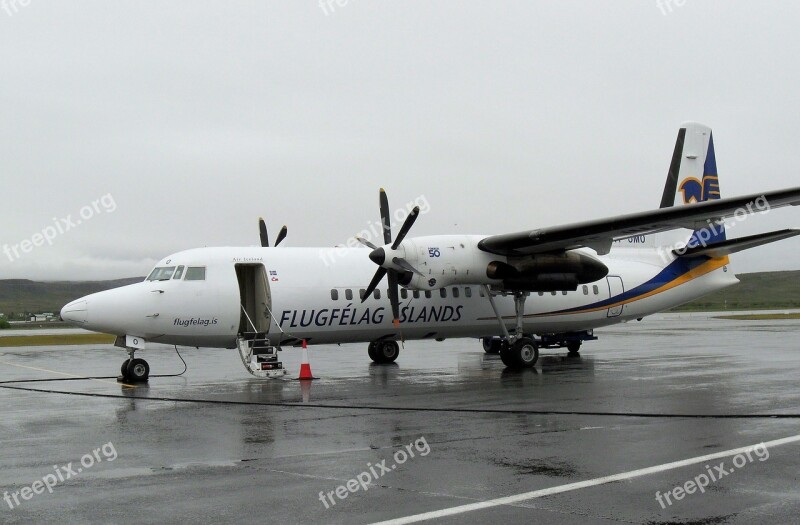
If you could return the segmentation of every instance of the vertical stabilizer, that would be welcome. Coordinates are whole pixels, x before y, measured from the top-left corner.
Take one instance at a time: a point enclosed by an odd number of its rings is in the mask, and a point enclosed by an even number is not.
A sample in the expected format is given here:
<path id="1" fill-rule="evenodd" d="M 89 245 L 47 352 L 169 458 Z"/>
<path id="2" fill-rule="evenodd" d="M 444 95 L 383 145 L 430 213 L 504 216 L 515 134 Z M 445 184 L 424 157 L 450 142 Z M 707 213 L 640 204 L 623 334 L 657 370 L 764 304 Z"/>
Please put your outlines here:
<path id="1" fill-rule="evenodd" d="M 685 205 L 721 198 L 712 130 L 707 126 L 697 123 L 685 123 L 679 131 L 661 201 L 660 208 Z M 659 245 L 672 244 L 685 241 L 690 247 L 722 241 L 726 238 L 724 224 L 720 223 L 694 231 L 689 235 L 686 230 L 663 234 L 659 240 Z"/>

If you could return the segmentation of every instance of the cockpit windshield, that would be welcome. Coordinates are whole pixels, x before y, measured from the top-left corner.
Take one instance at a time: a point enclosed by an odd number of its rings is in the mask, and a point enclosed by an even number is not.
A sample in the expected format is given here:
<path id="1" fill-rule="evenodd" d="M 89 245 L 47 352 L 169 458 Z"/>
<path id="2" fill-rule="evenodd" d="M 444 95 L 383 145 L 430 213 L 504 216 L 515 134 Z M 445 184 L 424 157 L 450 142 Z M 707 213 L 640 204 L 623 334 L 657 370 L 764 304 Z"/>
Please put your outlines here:
<path id="1" fill-rule="evenodd" d="M 158 267 L 154 269 L 148 277 L 146 281 L 165 281 L 171 279 L 176 267 L 172 266 L 170 267 Z"/>

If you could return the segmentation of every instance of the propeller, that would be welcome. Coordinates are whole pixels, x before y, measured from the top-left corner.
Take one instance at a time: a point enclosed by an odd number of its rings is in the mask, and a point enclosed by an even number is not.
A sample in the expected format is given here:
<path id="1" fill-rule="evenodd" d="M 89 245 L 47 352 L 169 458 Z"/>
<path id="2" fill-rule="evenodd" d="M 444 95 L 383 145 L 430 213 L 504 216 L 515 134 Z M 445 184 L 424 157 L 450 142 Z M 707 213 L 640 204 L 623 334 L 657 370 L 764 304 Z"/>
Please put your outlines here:
<path id="1" fill-rule="evenodd" d="M 261 244 L 262 247 L 269 247 L 269 239 L 267 229 L 265 222 L 263 218 L 259 218 L 259 228 Z M 276 247 L 286 238 L 288 230 L 284 224 L 279 232 L 274 246 Z"/>
<path id="2" fill-rule="evenodd" d="M 274 246 L 276 247 L 286 238 L 288 231 L 287 225 L 283 225 L 280 230 L 278 235 Z"/>
<path id="3" fill-rule="evenodd" d="M 369 241 L 359 236 L 355 236 L 356 240 L 360 242 L 362 244 L 374 250 L 375 249 L 379 248 Z"/>
<path id="4" fill-rule="evenodd" d="M 394 264 L 402 268 L 408 272 L 415 273 L 423 277 L 425 275 L 410 264 L 404 259 L 395 256 L 392 260 Z"/>
<path id="5" fill-rule="evenodd" d="M 384 247 L 378 247 L 363 238 L 355 237 L 358 241 L 372 249 L 369 258 L 379 266 L 367 288 L 362 298 L 362 303 L 369 297 L 380 283 L 384 276 L 388 276 L 388 293 L 393 315 L 393 325 L 399 328 L 399 282 L 403 272 L 411 272 L 423 275 L 404 259 L 399 257 L 392 257 L 391 264 L 396 267 L 403 268 L 402 272 L 391 266 L 384 266 L 386 262 L 386 251 Z M 397 250 L 416 220 L 419 214 L 419 207 L 415 207 L 410 213 L 403 224 L 396 238 L 392 241 L 388 200 L 385 190 L 381 187 L 379 195 L 381 221 L 385 246 L 389 244 L 392 251 Z"/>

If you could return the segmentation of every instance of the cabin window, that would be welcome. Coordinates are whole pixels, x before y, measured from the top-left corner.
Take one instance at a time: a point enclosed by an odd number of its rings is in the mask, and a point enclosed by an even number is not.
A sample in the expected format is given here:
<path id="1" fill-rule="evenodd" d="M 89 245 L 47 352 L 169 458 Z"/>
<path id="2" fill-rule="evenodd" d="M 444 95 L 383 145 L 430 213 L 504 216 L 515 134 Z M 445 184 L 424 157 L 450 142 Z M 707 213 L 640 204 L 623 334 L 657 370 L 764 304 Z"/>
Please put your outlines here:
<path id="1" fill-rule="evenodd" d="M 206 267 L 188 267 L 186 271 L 186 275 L 185 280 L 190 281 L 202 281 L 206 279 Z"/>
<path id="2" fill-rule="evenodd" d="M 414 299 L 419 299 L 420 297 L 420 291 L 418 290 L 413 290 L 412 294 Z"/>
<path id="3" fill-rule="evenodd" d="M 400 295 L 403 300 L 404 298 L 404 300 L 408 298 L 408 290 L 406 289 L 401 289 L 400 291 Z"/>
<path id="4" fill-rule="evenodd" d="M 377 290 L 374 290 L 373 295 L 375 299 L 379 299 L 381 298 L 381 294 L 379 289 L 375 289 Z"/>
<path id="5" fill-rule="evenodd" d="M 170 267 L 163 267 L 155 268 L 147 278 L 148 281 L 165 281 L 171 279 L 176 267 L 172 266 Z"/>
<path id="6" fill-rule="evenodd" d="M 539 291 L 538 294 L 539 296 L 543 296 L 544 294 L 544 292 L 543 291 Z"/>
<path id="7" fill-rule="evenodd" d="M 425 294 L 425 298 L 430 299 L 432 298 L 432 292 L 430 291 L 425 291 L 424 294 Z"/>
<path id="8" fill-rule="evenodd" d="M 184 266 L 180 265 L 182 266 L 178 266 L 173 278 L 174 279 L 178 280 L 182 278 L 184 270 Z"/>
<path id="9" fill-rule="evenodd" d="M 359 291 L 359 295 L 360 299 L 364 300 L 365 298 L 366 293 L 366 289 L 360 289 Z"/>
<path id="10" fill-rule="evenodd" d="M 589 290 L 587 285 L 583 285 L 583 291 L 584 295 L 589 295 Z"/>
<path id="11" fill-rule="evenodd" d="M 455 287 L 452 290 L 452 294 L 454 298 L 458 298 L 460 294 L 459 288 Z"/>
<path id="12" fill-rule="evenodd" d="M 346 300 L 351 301 L 353 298 L 353 293 L 351 289 L 346 289 L 345 292 L 345 296 Z"/>
<path id="13" fill-rule="evenodd" d="M 338 290 L 334 289 L 332 289 L 331 292 L 331 299 L 335 301 L 337 301 L 339 298 L 339 294 Z"/>
<path id="14" fill-rule="evenodd" d="M 471 287 L 465 287 L 464 291 L 465 295 L 465 297 L 470 298 L 472 297 L 472 292 Z"/>
<path id="15" fill-rule="evenodd" d="M 440 291 L 440 297 L 442 298 L 446 298 L 447 296 L 447 289 L 445 288 L 441 288 Z"/>
<path id="16" fill-rule="evenodd" d="M 562 291 L 562 295 L 566 295 L 565 296 L 569 293 L 566 291 Z"/>
<path id="17" fill-rule="evenodd" d="M 594 295 L 599 295 L 599 289 L 597 285 L 593 285 L 593 291 Z"/>
<path id="18" fill-rule="evenodd" d="M 556 296 L 557 294 L 557 292 L 556 291 L 552 291 L 551 294 L 552 296 Z"/>

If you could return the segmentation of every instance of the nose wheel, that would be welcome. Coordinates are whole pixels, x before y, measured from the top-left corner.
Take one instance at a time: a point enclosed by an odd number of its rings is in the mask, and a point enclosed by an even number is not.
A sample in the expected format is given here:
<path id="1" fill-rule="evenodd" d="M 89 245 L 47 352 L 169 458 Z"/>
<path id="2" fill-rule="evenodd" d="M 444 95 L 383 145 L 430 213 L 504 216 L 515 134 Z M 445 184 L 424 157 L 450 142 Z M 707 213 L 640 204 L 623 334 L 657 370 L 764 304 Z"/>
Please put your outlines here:
<path id="1" fill-rule="evenodd" d="M 129 354 L 130 358 L 124 361 L 121 367 L 121 380 L 125 382 L 138 383 L 147 382 L 149 377 L 150 368 L 148 363 L 144 359 L 134 358 L 134 351 L 129 349 Z"/>

